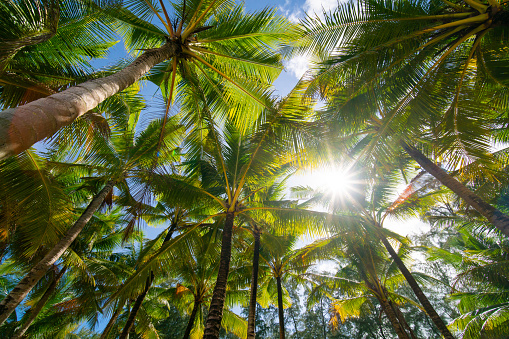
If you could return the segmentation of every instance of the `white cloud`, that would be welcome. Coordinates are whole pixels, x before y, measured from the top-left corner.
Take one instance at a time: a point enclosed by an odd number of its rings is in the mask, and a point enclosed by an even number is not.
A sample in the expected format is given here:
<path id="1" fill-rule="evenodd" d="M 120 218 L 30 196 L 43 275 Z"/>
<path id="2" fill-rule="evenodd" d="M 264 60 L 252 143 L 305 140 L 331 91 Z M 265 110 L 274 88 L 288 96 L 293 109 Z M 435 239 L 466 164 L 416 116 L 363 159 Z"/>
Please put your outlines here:
<path id="1" fill-rule="evenodd" d="M 286 62 L 285 67 L 286 65 L 286 70 L 297 78 L 300 79 L 309 68 L 309 60 L 306 56 L 302 55 L 300 55 L 292 58 Z"/>
<path id="2" fill-rule="evenodd" d="M 306 0 L 304 6 L 304 11 L 309 14 L 307 15 L 312 15 L 316 14 L 320 16 L 321 18 L 323 10 L 328 11 L 332 10 L 336 8 L 338 4 L 338 0 Z"/>

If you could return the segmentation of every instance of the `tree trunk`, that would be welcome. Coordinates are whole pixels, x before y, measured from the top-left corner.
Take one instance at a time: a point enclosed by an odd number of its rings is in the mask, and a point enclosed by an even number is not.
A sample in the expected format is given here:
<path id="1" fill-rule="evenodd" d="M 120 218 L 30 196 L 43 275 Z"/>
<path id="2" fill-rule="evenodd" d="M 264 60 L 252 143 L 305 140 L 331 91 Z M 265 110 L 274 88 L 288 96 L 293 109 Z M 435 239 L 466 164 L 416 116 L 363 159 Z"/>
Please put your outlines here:
<path id="1" fill-rule="evenodd" d="M 220 262 L 217 279 L 214 289 L 210 306 L 203 338 L 206 339 L 215 339 L 219 338 L 219 332 L 221 325 L 226 288 L 230 265 L 232 242 L 232 233 L 235 216 L 233 212 L 228 212 L 226 215 L 222 239 L 222 244 L 220 256 Z"/>
<path id="2" fill-rule="evenodd" d="M 453 191 L 457 195 L 476 210 L 505 235 L 509 237 L 509 216 L 503 213 L 483 200 L 483 199 L 470 190 L 468 188 L 430 160 L 427 157 L 414 147 L 402 142 L 401 144 L 403 148 L 421 167 L 447 187 Z"/>
<path id="3" fill-rule="evenodd" d="M 410 272 L 402 261 L 397 254 L 384 235 L 379 233 L 379 236 L 383 244 L 386 248 L 405 278 L 416 296 L 425 310 L 427 314 L 441 333 L 445 339 L 454 339 L 453 335 L 450 332 L 445 324 L 435 310 L 423 292 Z"/>
<path id="4" fill-rule="evenodd" d="M 200 306 L 201 306 L 201 302 L 195 299 L 193 309 L 186 329 L 184 334 L 183 339 L 188 339 L 189 337 L 195 321 L 196 315 L 198 311 Z"/>
<path id="5" fill-rule="evenodd" d="M 382 292 L 378 292 L 382 295 L 376 296 L 381 305 L 382 309 L 386 315 L 395 331 L 398 336 L 399 339 L 410 339 L 408 335 L 398 320 L 396 315 L 388 299 L 384 296 Z"/>
<path id="6" fill-rule="evenodd" d="M 248 322 L 247 339 L 255 339 L 255 328 L 256 310 L 257 296 L 258 278 L 259 262 L 260 240 L 260 234 L 259 230 L 255 227 L 253 234 L 254 238 L 254 245 L 253 266 L 251 286 L 249 306 Z"/>
<path id="7" fill-rule="evenodd" d="M 280 332 L 280 339 L 285 339 L 285 333 L 284 316 L 283 303 L 282 294 L 282 290 L 281 277 L 278 276 L 276 279 L 277 283 L 278 303 L 279 326 Z"/>
<path id="8" fill-rule="evenodd" d="M 146 51 L 132 63 L 117 73 L 103 78 L 91 80 L 58 93 L 34 101 L 16 108 L 10 108 L 0 113 L 0 160 L 21 152 L 27 149 L 37 142 L 53 135 L 62 127 L 70 124 L 77 118 L 95 107 L 101 102 L 128 87 L 137 81 L 153 67 L 174 55 L 176 49 L 175 44 L 167 43 L 159 48 Z"/>
<path id="9" fill-rule="evenodd" d="M 412 329 L 411 329 L 399 307 L 393 303 L 392 302 L 390 303 L 401 325 L 410 336 L 413 339 L 417 339 Z"/>
<path id="10" fill-rule="evenodd" d="M 103 332 L 101 335 L 100 339 L 105 339 L 108 337 L 109 333 L 113 327 L 113 326 L 121 312 L 122 307 L 117 307 L 117 308 L 113 314 L 107 325 L 103 331 Z"/>
<path id="11" fill-rule="evenodd" d="M 149 277 L 147 277 L 145 289 L 143 291 L 137 298 L 132 308 L 125 325 L 119 339 L 124 339 L 128 336 L 131 329 L 133 325 L 137 314 L 151 286 L 154 279 L 154 275 L 152 271 Z"/>
<path id="12" fill-rule="evenodd" d="M 61 256 L 79 234 L 92 217 L 94 213 L 100 206 L 107 194 L 113 189 L 114 181 L 109 181 L 105 186 L 92 200 L 83 213 L 74 224 L 66 233 L 62 239 L 47 253 L 43 259 L 39 261 L 17 285 L 0 303 L 0 325 L 4 323 L 5 321 L 41 278 L 45 275 L 47 271 Z"/>
<path id="13" fill-rule="evenodd" d="M 56 289 L 63 275 L 67 269 L 65 265 L 55 277 L 43 295 L 37 303 L 35 307 L 27 311 L 26 316 L 28 316 L 26 320 L 23 324 L 13 335 L 10 339 L 16 339 L 21 338 L 36 318 Z"/>

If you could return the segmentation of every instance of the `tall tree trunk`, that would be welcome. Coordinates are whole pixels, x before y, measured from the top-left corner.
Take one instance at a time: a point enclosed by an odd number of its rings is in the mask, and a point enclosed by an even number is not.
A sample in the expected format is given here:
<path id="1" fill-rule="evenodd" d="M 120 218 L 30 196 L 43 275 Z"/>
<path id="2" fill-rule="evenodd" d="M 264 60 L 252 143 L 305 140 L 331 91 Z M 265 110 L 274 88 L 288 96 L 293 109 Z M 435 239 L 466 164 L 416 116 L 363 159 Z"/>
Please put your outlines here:
<path id="1" fill-rule="evenodd" d="M 119 339 L 126 339 L 129 334 L 134 323 L 137 314 L 151 286 L 154 279 L 154 274 L 151 272 L 150 276 L 147 278 L 145 287 L 143 291 L 137 298 L 132 308 L 125 325 Z"/>
<path id="2" fill-rule="evenodd" d="M 483 200 L 483 199 L 470 190 L 468 188 L 430 160 L 427 157 L 414 147 L 402 142 L 401 144 L 404 150 L 425 170 L 442 183 L 442 184 L 450 189 L 457 195 L 476 210 L 505 235 L 509 237 L 509 216 L 503 213 Z"/>
<path id="3" fill-rule="evenodd" d="M 323 334 L 323 338 L 326 339 L 327 339 L 327 329 L 324 316 L 323 304 L 323 299 L 324 298 L 320 297 L 320 316 L 322 324 Z"/>
<path id="4" fill-rule="evenodd" d="M 188 339 L 189 337 L 195 321 L 196 315 L 201 305 L 201 301 L 195 299 L 193 309 L 184 334 L 183 339 Z"/>
<path id="5" fill-rule="evenodd" d="M 280 332 L 280 339 L 285 339 L 285 335 L 284 314 L 283 303 L 282 294 L 282 290 L 281 277 L 277 276 L 276 279 L 277 283 L 278 303 L 279 326 Z"/>
<path id="6" fill-rule="evenodd" d="M 137 313 L 141 306 L 152 284 L 155 277 L 153 272 L 151 270 L 149 278 L 147 277 L 145 289 L 143 291 L 137 298 L 129 315 L 127 321 L 121 334 L 119 338 L 126 338 L 130 331 L 135 320 Z M 174 221 L 171 225 L 168 230 L 168 232 L 165 237 L 163 241 L 163 245 L 171 239 L 173 234 L 175 230 L 178 225 L 178 221 Z"/>
<path id="7" fill-rule="evenodd" d="M 417 338 L 404 317 L 404 316 L 399 307 L 392 302 L 390 302 L 391 305 L 400 323 L 407 333 L 409 333 L 410 337 L 413 339 L 417 339 Z"/>
<path id="8" fill-rule="evenodd" d="M 109 333 L 113 327 L 113 326 L 121 312 L 122 307 L 118 306 L 117 307 L 117 308 L 110 319 L 102 334 L 101 335 L 100 339 L 107 339 L 109 334 Z"/>
<path id="9" fill-rule="evenodd" d="M 222 244 L 220 256 L 220 262 L 216 284 L 214 288 L 203 338 L 206 339 L 215 339 L 219 338 L 219 332 L 221 325 L 226 288 L 230 265 L 232 244 L 232 233 L 235 216 L 233 212 L 228 212 L 226 215 L 222 239 Z"/>
<path id="10" fill-rule="evenodd" d="M 22 318 L 23 325 L 12 335 L 11 339 L 16 339 L 21 338 L 36 318 L 56 289 L 64 273 L 66 272 L 67 268 L 65 265 L 56 275 L 51 283 L 43 295 L 37 303 L 35 307 L 27 311 L 26 315 L 27 319 L 23 322 Z"/>
<path id="11" fill-rule="evenodd" d="M 377 290 L 380 295 L 376 295 L 376 297 L 380 303 L 383 311 L 386 315 L 395 331 L 399 339 L 410 339 L 408 335 L 400 323 L 389 301 L 383 293 L 384 292 L 380 291 L 375 286 L 375 290 Z"/>
<path id="12" fill-rule="evenodd" d="M 445 339 L 454 339 L 453 335 L 452 335 L 443 321 L 437 313 L 419 286 L 414 278 L 401 259 L 397 254 L 384 235 L 379 232 L 379 236 L 384 246 L 385 246 L 391 257 L 393 259 L 407 281 L 416 296 L 425 310 L 427 314 L 441 333 Z"/>
<path id="13" fill-rule="evenodd" d="M 41 278 L 45 275 L 48 270 L 61 256 L 79 234 L 92 217 L 94 213 L 100 206 L 107 194 L 113 189 L 114 181 L 109 181 L 105 186 L 92 200 L 83 213 L 74 224 L 66 233 L 62 239 L 47 253 L 43 259 L 39 261 L 3 300 L 0 304 L 0 325 L 4 323 L 5 321 Z"/>
<path id="14" fill-rule="evenodd" d="M 258 280 L 259 262 L 260 240 L 260 232 L 256 226 L 253 232 L 254 240 L 253 268 L 252 275 L 250 296 L 248 320 L 247 339 L 255 339 L 255 324 L 256 314 L 257 294 Z"/>
<path id="15" fill-rule="evenodd" d="M 99 103 L 130 86 L 138 80 L 154 66 L 175 55 L 176 45 L 172 43 L 167 43 L 159 48 L 146 51 L 132 63 L 117 73 L 103 78 L 91 80 L 58 93 L 34 101 L 16 108 L 11 108 L 0 112 L 0 160 L 21 152 L 27 149 L 37 142 L 51 136 L 62 127 L 68 125 L 81 115 L 96 107 Z"/>

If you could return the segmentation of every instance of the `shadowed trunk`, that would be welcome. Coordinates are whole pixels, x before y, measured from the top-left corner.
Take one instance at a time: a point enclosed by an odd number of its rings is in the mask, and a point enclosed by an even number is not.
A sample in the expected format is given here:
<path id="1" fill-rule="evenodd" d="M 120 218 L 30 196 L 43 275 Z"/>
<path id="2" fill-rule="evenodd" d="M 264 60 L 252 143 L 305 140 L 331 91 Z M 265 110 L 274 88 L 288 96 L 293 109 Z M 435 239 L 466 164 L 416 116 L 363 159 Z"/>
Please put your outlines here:
<path id="1" fill-rule="evenodd" d="M 21 152 L 27 149 L 37 142 L 51 136 L 61 128 L 72 123 L 77 118 L 95 107 L 106 99 L 130 86 L 138 80 L 154 66 L 172 57 L 175 53 L 175 44 L 166 43 L 162 47 L 146 51 L 132 63 L 117 73 L 103 78 L 90 80 L 60 92 L 15 108 L 10 108 L 0 112 L 0 160 Z"/>
<path id="2" fill-rule="evenodd" d="M 119 338 L 126 338 L 130 331 L 135 320 L 137 313 L 143 302 L 152 284 L 155 277 L 153 272 L 151 271 L 149 276 L 146 281 L 146 285 L 144 291 L 137 298 L 130 313 L 127 321 L 121 334 Z M 178 225 L 178 221 L 174 220 L 169 229 L 163 241 L 162 246 L 171 239 L 173 234 L 175 230 Z"/>
<path id="3" fill-rule="evenodd" d="M 220 256 L 220 263 L 215 287 L 213 293 L 206 324 L 203 339 L 215 339 L 219 338 L 219 332 L 221 325 L 226 288 L 230 265 L 232 244 L 232 233 L 235 216 L 233 212 L 228 212 L 226 215 L 222 239 L 222 244 Z"/>
<path id="4" fill-rule="evenodd" d="M 404 316 L 399 307 L 393 303 L 391 301 L 391 306 L 392 306 L 395 313 L 400 323 L 403 327 L 408 334 L 409 332 L 410 337 L 413 339 L 417 339 L 417 338 L 404 317 Z"/>
<path id="5" fill-rule="evenodd" d="M 92 217 L 94 213 L 101 205 L 105 197 L 113 188 L 114 182 L 110 180 L 105 186 L 92 200 L 83 213 L 74 224 L 66 233 L 62 239 L 47 253 L 43 259 L 39 261 L 3 300 L 0 304 L 0 325 L 4 323 L 9 316 L 43 276 L 45 275 L 48 270 L 61 256 L 79 234 Z"/>
<path id="6" fill-rule="evenodd" d="M 382 307 L 382 309 L 386 315 L 395 331 L 398 336 L 399 339 L 410 339 L 408 335 L 399 321 L 389 301 L 386 297 L 378 297 L 380 303 Z"/>
<path id="7" fill-rule="evenodd" d="M 427 157 L 414 147 L 402 142 L 401 144 L 404 150 L 425 170 L 462 199 L 476 210 L 505 235 L 509 237 L 509 216 L 500 211 L 486 202 L 444 170 L 427 158 Z"/>
<path id="8" fill-rule="evenodd" d="M 117 307 L 117 308 L 110 319 L 101 336 L 100 339 L 105 339 L 108 337 L 109 333 L 121 312 L 122 307 Z"/>
<path id="9" fill-rule="evenodd" d="M 285 335 L 284 314 L 283 303 L 282 294 L 282 290 L 281 277 L 278 276 L 276 279 L 277 283 L 278 303 L 279 326 L 280 332 L 280 339 L 285 339 Z"/>
<path id="10" fill-rule="evenodd" d="M 255 324 L 256 312 L 258 279 L 259 263 L 260 239 L 260 231 L 255 227 L 253 232 L 254 240 L 253 268 L 252 275 L 250 296 L 249 307 L 248 322 L 247 339 L 255 339 Z"/>
<path id="11" fill-rule="evenodd" d="M 24 334 L 36 318 L 56 289 L 62 277 L 68 268 L 65 265 L 58 273 L 53 280 L 47 289 L 44 294 L 37 303 L 35 307 L 27 311 L 28 312 L 24 315 L 28 317 L 27 318 L 23 323 L 22 327 L 17 330 L 10 339 L 15 339 L 22 338 Z"/>
<path id="12" fill-rule="evenodd" d="M 189 337 L 195 321 L 196 315 L 198 311 L 200 306 L 201 306 L 201 302 L 195 299 L 193 309 L 186 329 L 184 334 L 183 339 L 188 339 Z"/>
<path id="13" fill-rule="evenodd" d="M 379 234 L 380 239 L 392 258 L 407 281 L 416 296 L 425 310 L 427 314 L 441 333 L 445 339 L 454 339 L 454 336 L 452 335 L 443 321 L 437 313 L 419 286 L 414 278 L 401 259 L 397 254 L 384 235 Z"/>
<path id="14" fill-rule="evenodd" d="M 147 278 L 145 287 L 143 291 L 137 298 L 132 308 L 125 325 L 119 339 L 124 339 L 128 336 L 131 329 L 133 325 L 137 314 L 151 286 L 154 279 L 154 274 L 151 272 L 150 276 Z"/>

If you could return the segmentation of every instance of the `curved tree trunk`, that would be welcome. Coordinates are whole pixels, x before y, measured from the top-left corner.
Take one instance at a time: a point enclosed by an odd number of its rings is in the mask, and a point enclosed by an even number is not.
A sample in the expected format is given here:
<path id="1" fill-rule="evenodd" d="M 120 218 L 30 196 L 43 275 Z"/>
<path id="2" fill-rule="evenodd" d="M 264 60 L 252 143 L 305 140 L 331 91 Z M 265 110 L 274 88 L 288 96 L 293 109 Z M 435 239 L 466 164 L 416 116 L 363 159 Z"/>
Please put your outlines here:
<path id="1" fill-rule="evenodd" d="M 260 240 L 260 233 L 256 226 L 253 233 L 254 239 L 253 269 L 252 274 L 250 297 L 249 306 L 248 320 L 247 339 L 255 339 L 255 326 L 256 312 L 257 296 L 258 278 L 259 262 Z"/>
<path id="2" fill-rule="evenodd" d="M 183 339 L 188 339 L 189 337 L 195 321 L 196 315 L 198 311 L 200 306 L 201 306 L 201 302 L 195 299 L 193 309 L 184 334 Z"/>
<path id="3" fill-rule="evenodd" d="M 175 53 L 176 47 L 171 43 L 166 43 L 162 47 L 147 51 L 125 68 L 115 74 L 102 78 L 88 81 L 58 93 L 34 101 L 16 108 L 11 108 L 0 112 L 0 160 L 21 152 L 31 147 L 34 143 L 52 135 L 62 127 L 70 124 L 77 118 L 95 107 L 107 98 L 130 86 L 138 80 L 154 66 L 172 57 Z"/>
<path id="4" fill-rule="evenodd" d="M 143 291 L 137 298 L 132 308 L 125 325 L 119 339 L 126 339 L 129 334 L 134 323 L 137 314 L 151 286 L 154 279 L 154 275 L 152 271 L 150 275 L 151 276 L 147 277 L 145 289 Z"/>
<path id="5" fill-rule="evenodd" d="M 276 279 L 277 283 L 278 303 L 278 309 L 279 323 L 280 335 L 280 339 L 285 339 L 285 335 L 284 314 L 283 303 L 282 294 L 282 290 L 281 277 L 278 276 Z"/>
<path id="6" fill-rule="evenodd" d="M 219 332 L 221 325 L 226 288 L 230 265 L 232 244 L 232 233 L 235 216 L 233 212 L 228 212 L 226 215 L 222 239 L 222 244 L 220 256 L 220 262 L 216 284 L 214 288 L 211 302 L 207 319 L 203 339 L 215 339 L 219 338 Z"/>
<path id="7" fill-rule="evenodd" d="M 483 200 L 483 199 L 470 190 L 468 188 L 430 160 L 427 157 L 414 147 L 402 142 L 401 144 L 403 148 L 420 166 L 444 185 L 453 191 L 457 195 L 476 210 L 505 235 L 509 237 L 509 216 L 503 213 Z"/>
<path id="8" fill-rule="evenodd" d="M 107 194 L 113 189 L 114 182 L 110 181 L 105 186 L 92 200 L 83 213 L 74 224 L 66 233 L 62 239 L 47 253 L 43 259 L 39 261 L 3 300 L 0 304 L 0 325 L 4 323 L 5 321 L 41 278 L 45 275 L 48 270 L 61 256 L 79 234 L 92 217 L 95 211 L 99 208 Z"/>
<path id="9" fill-rule="evenodd" d="M 437 313 L 419 286 L 414 278 L 401 259 L 397 254 L 384 235 L 379 234 L 379 236 L 384 246 L 385 246 L 391 257 L 393 259 L 405 278 L 416 296 L 425 310 L 427 314 L 441 333 L 445 339 L 454 339 L 454 336 L 452 335 L 443 321 Z"/>
<path id="10" fill-rule="evenodd" d="M 14 333 L 11 339 L 15 339 L 22 338 L 24 334 L 36 318 L 56 289 L 63 275 L 67 269 L 65 265 L 58 273 L 53 280 L 43 295 L 37 303 L 35 307 L 27 311 L 26 315 L 28 316 L 21 327 Z"/>
<path id="11" fill-rule="evenodd" d="M 117 308 L 110 319 L 102 334 L 101 335 L 100 339 L 105 339 L 108 337 L 109 333 L 113 327 L 113 326 L 121 312 L 122 307 L 117 307 Z"/>

